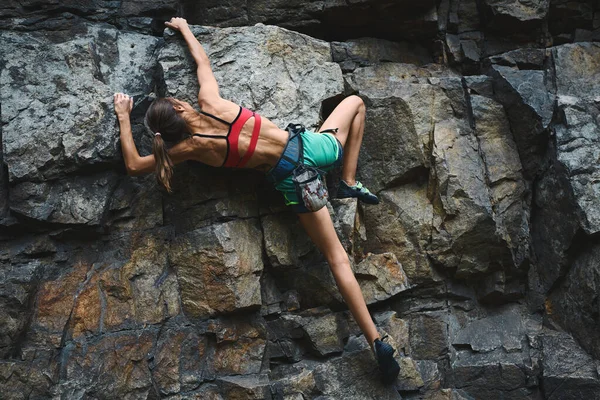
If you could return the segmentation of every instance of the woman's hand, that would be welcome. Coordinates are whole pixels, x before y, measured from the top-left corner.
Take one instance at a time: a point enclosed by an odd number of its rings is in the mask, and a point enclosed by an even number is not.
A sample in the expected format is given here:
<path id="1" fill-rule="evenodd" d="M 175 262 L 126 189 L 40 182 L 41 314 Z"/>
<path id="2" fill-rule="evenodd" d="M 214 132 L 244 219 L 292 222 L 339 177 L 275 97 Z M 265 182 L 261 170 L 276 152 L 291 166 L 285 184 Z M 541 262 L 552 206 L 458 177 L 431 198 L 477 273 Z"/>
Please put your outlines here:
<path id="1" fill-rule="evenodd" d="M 186 19 L 178 17 L 172 17 L 170 21 L 166 22 L 165 23 L 166 26 L 174 30 L 178 31 L 182 31 L 182 29 L 188 28 L 188 25 Z"/>
<path id="2" fill-rule="evenodd" d="M 133 98 L 123 93 L 114 93 L 114 102 L 115 112 L 118 117 L 129 116 L 130 113 L 133 107 Z"/>

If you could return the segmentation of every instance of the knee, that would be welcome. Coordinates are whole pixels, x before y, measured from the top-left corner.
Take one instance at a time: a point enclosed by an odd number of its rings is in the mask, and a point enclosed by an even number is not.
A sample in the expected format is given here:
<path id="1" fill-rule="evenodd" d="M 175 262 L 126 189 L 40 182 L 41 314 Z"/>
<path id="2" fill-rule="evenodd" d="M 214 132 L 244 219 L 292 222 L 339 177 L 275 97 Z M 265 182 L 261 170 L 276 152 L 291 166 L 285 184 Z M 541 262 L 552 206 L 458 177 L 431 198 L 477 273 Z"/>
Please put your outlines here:
<path id="1" fill-rule="evenodd" d="M 345 252 L 339 252 L 339 254 L 331 255 L 333 256 L 329 257 L 328 262 L 332 271 L 339 271 L 347 269 L 350 269 L 350 262 L 348 256 Z"/>
<path id="2" fill-rule="evenodd" d="M 347 99 L 353 103 L 359 113 L 364 113 L 366 109 L 364 102 L 362 98 L 356 95 L 352 95 L 347 97 Z"/>

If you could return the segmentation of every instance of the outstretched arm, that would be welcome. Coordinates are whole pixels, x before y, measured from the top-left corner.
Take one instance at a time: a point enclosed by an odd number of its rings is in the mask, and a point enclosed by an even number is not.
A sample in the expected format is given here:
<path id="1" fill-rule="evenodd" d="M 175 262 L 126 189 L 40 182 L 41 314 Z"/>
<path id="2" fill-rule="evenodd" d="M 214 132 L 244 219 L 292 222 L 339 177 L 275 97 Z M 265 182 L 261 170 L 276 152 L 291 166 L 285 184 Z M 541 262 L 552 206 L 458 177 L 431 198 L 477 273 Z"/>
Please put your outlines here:
<path id="1" fill-rule="evenodd" d="M 155 171 L 155 160 L 154 155 L 140 156 L 132 136 L 130 118 L 130 114 L 133 107 L 133 98 L 123 93 L 114 93 L 114 103 L 115 111 L 119 123 L 121 147 L 128 175 L 134 176 L 149 173 Z M 174 164 L 176 164 L 191 158 L 192 148 L 184 140 L 171 148 L 168 152 Z"/>
<path id="2" fill-rule="evenodd" d="M 210 61 L 206 53 L 201 45 L 191 31 L 186 20 L 182 18 L 174 17 L 169 22 L 165 22 L 165 25 L 174 30 L 180 31 L 183 36 L 194 59 L 197 65 L 197 75 L 200 88 L 198 95 L 198 103 L 208 102 L 220 98 L 218 85 L 211 68 Z"/>

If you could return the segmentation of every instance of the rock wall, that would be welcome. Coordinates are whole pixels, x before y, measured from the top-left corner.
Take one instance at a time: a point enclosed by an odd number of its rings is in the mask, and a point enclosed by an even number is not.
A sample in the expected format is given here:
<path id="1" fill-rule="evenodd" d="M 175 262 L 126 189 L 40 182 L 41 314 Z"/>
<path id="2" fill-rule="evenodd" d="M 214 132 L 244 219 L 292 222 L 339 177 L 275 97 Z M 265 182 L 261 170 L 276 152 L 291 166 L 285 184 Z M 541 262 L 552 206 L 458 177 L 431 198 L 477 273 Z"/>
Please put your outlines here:
<path id="1" fill-rule="evenodd" d="M 0 161 L 0 399 L 368 399 L 600 399 L 600 233 L 600 43 L 600 5 L 592 1 L 450 0 L 415 2 L 376 0 L 346 1 L 132 1 L 38 2 L 27 0 L 0 4 Z M 136 98 L 132 116 L 134 137 L 142 153 L 150 152 L 151 137 L 142 125 L 143 116 L 154 95 L 173 95 L 193 102 L 197 87 L 192 61 L 180 36 L 162 30 L 162 21 L 174 15 L 186 16 L 210 57 L 223 96 L 255 110 L 282 126 L 295 121 L 315 128 L 345 95 L 359 94 L 367 106 L 365 137 L 359 163 L 359 178 L 383 199 L 379 206 L 364 206 L 352 200 L 331 200 L 329 211 L 380 332 L 396 346 L 402 370 L 396 385 L 385 387 L 378 382 L 375 362 L 366 341 L 345 306 L 327 265 L 280 197 L 257 172 L 210 168 L 194 162 L 177 166 L 172 196 L 161 192 L 153 177 L 128 177 L 124 170 L 111 94 L 123 90 Z M 337 171 L 329 175 L 329 187 L 335 192 Z"/>

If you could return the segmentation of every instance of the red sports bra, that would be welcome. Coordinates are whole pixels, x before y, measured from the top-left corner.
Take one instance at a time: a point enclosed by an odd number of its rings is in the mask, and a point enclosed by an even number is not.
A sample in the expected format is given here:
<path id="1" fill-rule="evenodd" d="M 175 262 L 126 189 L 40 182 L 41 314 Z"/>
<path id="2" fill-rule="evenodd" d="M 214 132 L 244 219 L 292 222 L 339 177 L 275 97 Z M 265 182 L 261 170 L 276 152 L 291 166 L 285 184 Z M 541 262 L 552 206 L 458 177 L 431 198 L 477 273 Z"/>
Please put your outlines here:
<path id="1" fill-rule="evenodd" d="M 241 106 L 240 111 L 235 119 L 230 123 L 204 111 L 199 112 L 205 115 L 230 126 L 226 136 L 218 135 L 208 135 L 196 133 L 193 136 L 213 138 L 221 138 L 227 140 L 227 151 L 225 159 L 222 166 L 229 167 L 235 167 L 240 168 L 244 167 L 254 153 L 257 143 L 260 131 L 261 121 L 260 115 Z M 243 157 L 240 157 L 239 148 L 239 138 L 241 130 L 250 117 L 255 117 L 255 121 L 249 146 Z"/>

